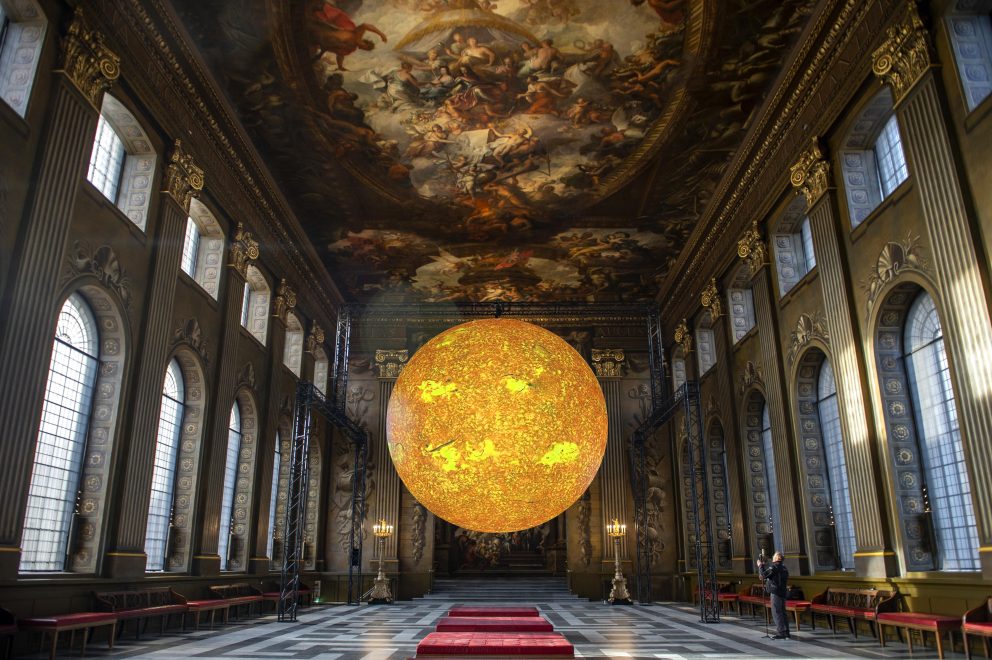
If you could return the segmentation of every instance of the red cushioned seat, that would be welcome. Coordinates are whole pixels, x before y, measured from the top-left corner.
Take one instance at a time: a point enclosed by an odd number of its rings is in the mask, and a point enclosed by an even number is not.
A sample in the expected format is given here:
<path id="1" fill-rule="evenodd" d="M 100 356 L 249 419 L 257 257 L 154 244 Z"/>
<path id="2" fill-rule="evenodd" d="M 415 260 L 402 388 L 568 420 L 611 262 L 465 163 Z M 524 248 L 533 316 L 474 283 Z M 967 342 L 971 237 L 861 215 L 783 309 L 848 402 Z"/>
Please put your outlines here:
<path id="1" fill-rule="evenodd" d="M 719 601 L 734 601 L 738 600 L 739 596 L 738 594 L 728 593 L 718 593 L 717 597 Z"/>
<path id="2" fill-rule="evenodd" d="M 962 629 L 966 632 L 984 635 L 988 635 L 992 636 L 992 623 L 982 622 L 965 622 Z"/>
<path id="3" fill-rule="evenodd" d="M 926 626 L 935 630 L 952 630 L 961 627 L 961 617 L 957 616 L 949 616 L 918 612 L 890 612 L 878 614 L 878 622 L 886 625 L 904 623 L 919 626 Z"/>
<path id="4" fill-rule="evenodd" d="M 492 616 L 513 617 L 525 617 L 540 616 L 537 607 L 502 607 L 498 606 L 488 607 L 473 606 L 473 607 L 464 606 L 451 608 L 446 616 L 457 617 L 465 616 L 468 617 L 488 617 Z"/>
<path id="5" fill-rule="evenodd" d="M 431 632 L 417 646 L 417 656 L 449 656 L 459 654 L 474 656 L 487 655 L 509 656 L 540 655 L 558 657 L 574 657 L 574 647 L 559 633 L 495 633 L 473 632 L 464 633 L 446 632 Z"/>
<path id="6" fill-rule="evenodd" d="M 542 617 L 448 617 L 442 618 L 435 628 L 439 632 L 553 632 L 553 625 Z"/>
<path id="7" fill-rule="evenodd" d="M 187 610 L 187 604 L 175 604 L 171 605 L 153 606 L 130 610 L 123 610 L 114 612 L 120 620 L 157 616 L 163 616 L 178 613 L 185 613 Z"/>
<path id="8" fill-rule="evenodd" d="M 118 613 L 106 612 L 87 612 L 38 617 L 34 617 L 20 620 L 20 625 L 27 628 L 38 629 L 44 629 L 67 628 L 75 626 L 81 627 L 87 625 L 116 622 L 119 618 Z"/>
<path id="9" fill-rule="evenodd" d="M 209 599 L 205 600 L 191 600 L 186 602 L 190 610 L 222 609 L 230 606 L 231 602 L 227 600 L 217 599 Z"/>

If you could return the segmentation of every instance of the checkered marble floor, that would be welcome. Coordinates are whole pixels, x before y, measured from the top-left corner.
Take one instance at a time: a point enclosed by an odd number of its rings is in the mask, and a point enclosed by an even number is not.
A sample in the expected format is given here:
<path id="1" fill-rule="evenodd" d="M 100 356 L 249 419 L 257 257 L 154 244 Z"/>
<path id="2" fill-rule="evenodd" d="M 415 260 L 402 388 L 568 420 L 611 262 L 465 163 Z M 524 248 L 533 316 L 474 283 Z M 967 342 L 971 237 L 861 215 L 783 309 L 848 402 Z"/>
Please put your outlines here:
<path id="1" fill-rule="evenodd" d="M 845 632 L 834 635 L 825 629 L 793 631 L 793 640 L 765 640 L 764 621 L 725 614 L 720 624 L 701 624 L 698 611 L 677 603 L 611 607 L 597 602 L 536 603 L 543 615 L 576 646 L 576 657 L 639 659 L 774 658 L 937 658 L 935 648 L 923 648 L 915 641 L 912 655 L 904 642 L 888 641 L 885 650 L 866 632 L 857 639 Z M 383 606 L 355 606 L 331 605 L 302 610 L 296 623 L 278 623 L 272 615 L 231 624 L 214 631 L 150 633 L 135 641 L 131 623 L 112 651 L 107 649 L 105 640 L 97 637 L 86 650 L 88 658 L 152 658 L 160 660 L 225 659 L 403 660 L 413 656 L 418 643 L 454 603 L 412 601 Z M 959 635 L 956 653 L 945 652 L 945 658 L 963 658 Z M 78 642 L 75 650 L 61 649 L 60 656 L 78 655 Z M 48 653 L 17 657 L 46 658 Z"/>

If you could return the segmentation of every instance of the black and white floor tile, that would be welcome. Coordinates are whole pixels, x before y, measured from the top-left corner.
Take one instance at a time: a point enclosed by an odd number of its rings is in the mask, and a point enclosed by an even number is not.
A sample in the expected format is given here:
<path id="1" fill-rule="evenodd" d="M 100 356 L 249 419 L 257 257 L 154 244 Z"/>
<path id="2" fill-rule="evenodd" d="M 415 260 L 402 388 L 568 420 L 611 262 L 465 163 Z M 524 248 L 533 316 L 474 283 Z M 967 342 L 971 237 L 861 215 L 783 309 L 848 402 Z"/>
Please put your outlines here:
<path id="1" fill-rule="evenodd" d="M 716 658 L 937 658 L 934 647 L 920 647 L 918 636 L 912 654 L 905 643 L 890 639 L 884 650 L 866 630 L 856 639 L 846 631 L 835 634 L 822 628 L 810 631 L 807 624 L 789 640 L 766 640 L 764 621 L 726 614 L 719 624 L 701 624 L 698 611 L 682 604 L 658 604 L 623 607 L 581 602 L 536 604 L 544 615 L 576 646 L 576 657 L 642 660 L 698 660 Z M 182 633 L 173 630 L 159 637 L 153 629 L 135 641 L 131 622 L 111 651 L 99 637 L 86 649 L 88 658 L 147 658 L 159 660 L 225 659 L 402 660 L 414 656 L 417 644 L 455 602 L 410 602 L 383 606 L 357 606 L 331 605 L 302 610 L 296 623 L 278 623 L 273 615 L 232 623 L 219 629 Z M 945 658 L 963 658 L 959 636 L 955 653 L 945 648 Z M 60 656 L 78 656 L 78 640 L 76 649 L 61 648 Z M 40 652 L 20 658 L 45 658 L 48 654 Z"/>

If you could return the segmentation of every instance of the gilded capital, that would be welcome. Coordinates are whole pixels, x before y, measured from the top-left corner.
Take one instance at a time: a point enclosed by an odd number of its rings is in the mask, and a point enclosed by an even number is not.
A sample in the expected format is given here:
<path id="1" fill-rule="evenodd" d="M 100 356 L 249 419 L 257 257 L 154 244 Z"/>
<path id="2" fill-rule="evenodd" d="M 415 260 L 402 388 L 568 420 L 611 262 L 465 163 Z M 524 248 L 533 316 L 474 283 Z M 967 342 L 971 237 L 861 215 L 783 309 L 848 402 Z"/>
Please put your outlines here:
<path id="1" fill-rule="evenodd" d="M 247 270 L 250 262 L 256 260 L 260 254 L 258 242 L 253 237 L 249 231 L 245 230 L 242 224 L 238 223 L 234 233 L 232 242 L 230 248 L 230 262 L 229 266 L 238 271 L 243 277 L 247 277 Z"/>
<path id="2" fill-rule="evenodd" d="M 165 178 L 162 192 L 177 202 L 184 211 L 188 212 L 191 198 L 199 195 L 204 185 L 204 171 L 196 165 L 191 156 L 185 152 L 180 139 L 176 139 L 165 171 Z"/>
<path id="3" fill-rule="evenodd" d="M 873 52 L 873 72 L 885 83 L 891 86 L 895 102 L 901 101 L 930 68 L 934 65 L 933 49 L 930 37 L 922 20 L 915 0 L 905 0 L 905 7 L 899 22 L 887 29 L 885 42 Z"/>
<path id="4" fill-rule="evenodd" d="M 701 293 L 701 306 L 710 310 L 711 319 L 714 321 L 722 315 L 722 304 L 715 278 L 712 278 L 709 284 L 705 287 Z"/>
<path id="5" fill-rule="evenodd" d="M 675 328 L 674 339 L 675 343 L 681 346 L 685 356 L 692 352 L 692 336 L 686 319 L 682 319 L 681 323 Z"/>
<path id="6" fill-rule="evenodd" d="M 625 356 L 623 349 L 592 349 L 592 364 L 594 372 L 598 378 L 619 378 L 623 376 L 623 371 Z"/>
<path id="7" fill-rule="evenodd" d="M 274 302 L 274 312 L 273 316 L 277 318 L 285 324 L 287 322 L 289 312 L 296 307 L 297 301 L 296 293 L 287 283 L 285 278 L 282 278 L 276 290 L 276 296 Z"/>
<path id="8" fill-rule="evenodd" d="M 120 58 L 105 45 L 102 34 L 87 27 L 81 7 L 77 6 L 66 35 L 63 39 L 59 65 L 57 71 L 61 71 L 83 95 L 95 109 L 100 109 L 103 93 L 110 88 L 120 75 Z"/>
<path id="9" fill-rule="evenodd" d="M 322 327 L 314 321 L 311 326 L 311 329 L 305 341 L 305 350 L 312 355 L 316 353 L 317 349 L 325 342 L 325 333 Z"/>
<path id="10" fill-rule="evenodd" d="M 375 353 L 375 364 L 378 370 L 378 379 L 393 379 L 398 378 L 402 370 L 409 358 L 409 351 L 406 349 L 397 350 L 377 349 Z"/>
<path id="11" fill-rule="evenodd" d="M 752 276 L 756 275 L 763 267 L 767 265 L 767 247 L 761 236 L 756 219 L 738 242 L 738 256 L 746 262 Z"/>
<path id="12" fill-rule="evenodd" d="M 790 169 L 790 180 L 793 186 L 803 193 L 807 202 L 807 208 L 811 208 L 826 192 L 830 186 L 830 164 L 825 156 L 825 152 L 818 137 L 813 137 L 811 146 L 801 154 L 800 158 Z"/>

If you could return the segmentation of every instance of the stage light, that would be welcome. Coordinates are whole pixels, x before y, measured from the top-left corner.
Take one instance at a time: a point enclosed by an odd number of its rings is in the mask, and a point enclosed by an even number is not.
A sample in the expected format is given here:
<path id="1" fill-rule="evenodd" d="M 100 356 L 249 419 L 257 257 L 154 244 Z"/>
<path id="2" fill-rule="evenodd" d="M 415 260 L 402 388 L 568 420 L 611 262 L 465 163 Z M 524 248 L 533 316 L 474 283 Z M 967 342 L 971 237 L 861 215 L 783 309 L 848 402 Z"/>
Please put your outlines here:
<path id="1" fill-rule="evenodd" d="M 466 529 L 484 532 L 505 532 L 530 528 L 557 516 L 579 498 L 595 476 L 604 455 L 607 438 L 607 411 L 600 384 L 582 357 L 560 337 L 533 324 L 506 318 L 472 321 L 444 331 L 418 350 L 398 377 L 388 405 L 387 420 L 388 447 L 399 476 L 414 497 L 440 518 Z"/>

